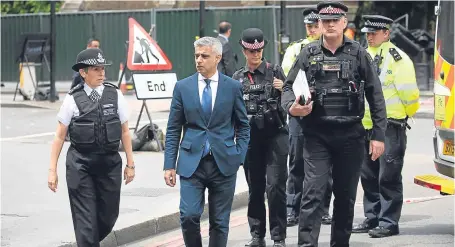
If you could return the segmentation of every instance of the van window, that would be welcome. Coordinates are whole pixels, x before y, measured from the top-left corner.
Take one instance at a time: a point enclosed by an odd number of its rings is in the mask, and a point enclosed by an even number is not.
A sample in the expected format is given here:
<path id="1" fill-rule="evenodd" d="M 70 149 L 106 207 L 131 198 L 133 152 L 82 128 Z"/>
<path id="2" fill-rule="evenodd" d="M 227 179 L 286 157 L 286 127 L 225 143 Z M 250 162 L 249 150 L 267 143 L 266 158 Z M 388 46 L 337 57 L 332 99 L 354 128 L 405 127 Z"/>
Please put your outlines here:
<path id="1" fill-rule="evenodd" d="M 439 9 L 440 13 L 438 18 L 437 37 L 437 48 L 444 60 L 453 65 L 454 63 L 454 47 L 453 43 L 454 31 L 454 1 L 440 1 L 440 7 Z"/>

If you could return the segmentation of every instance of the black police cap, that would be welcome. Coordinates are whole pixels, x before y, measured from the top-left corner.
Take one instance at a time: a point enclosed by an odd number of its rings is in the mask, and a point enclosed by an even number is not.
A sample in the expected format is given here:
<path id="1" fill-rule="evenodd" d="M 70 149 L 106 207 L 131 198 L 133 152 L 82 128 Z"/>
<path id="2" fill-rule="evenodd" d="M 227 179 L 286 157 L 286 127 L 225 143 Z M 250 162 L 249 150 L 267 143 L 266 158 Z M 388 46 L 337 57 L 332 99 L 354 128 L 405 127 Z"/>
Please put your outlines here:
<path id="1" fill-rule="evenodd" d="M 390 29 L 391 24 L 395 21 L 387 17 L 379 15 L 364 15 L 363 14 L 362 19 L 364 19 L 364 26 L 361 30 L 361 32 L 368 33 L 374 32 L 378 30 L 386 30 Z"/>
<path id="2" fill-rule="evenodd" d="M 304 17 L 304 23 L 309 24 L 317 23 L 319 19 L 319 17 L 318 10 L 315 8 L 305 8 L 302 13 Z"/>
<path id="3" fill-rule="evenodd" d="M 102 50 L 98 48 L 89 48 L 80 52 L 77 56 L 76 63 L 72 67 L 73 70 L 77 72 L 80 68 L 81 69 L 92 66 L 107 66 L 112 64 L 108 63 L 107 63 Z"/>
<path id="4" fill-rule="evenodd" d="M 337 2 L 328 1 L 326 2 L 322 2 L 318 3 L 317 7 L 319 15 L 321 20 L 339 19 L 344 16 L 345 16 L 348 11 L 348 7 L 345 5 L 341 3 Z"/>
<path id="5" fill-rule="evenodd" d="M 249 29 L 245 29 L 242 33 L 241 39 L 239 41 L 240 44 L 243 48 L 253 50 L 257 50 L 262 49 L 267 45 L 268 41 L 264 39 L 264 36 L 262 30 L 257 28 L 247 28 Z"/>

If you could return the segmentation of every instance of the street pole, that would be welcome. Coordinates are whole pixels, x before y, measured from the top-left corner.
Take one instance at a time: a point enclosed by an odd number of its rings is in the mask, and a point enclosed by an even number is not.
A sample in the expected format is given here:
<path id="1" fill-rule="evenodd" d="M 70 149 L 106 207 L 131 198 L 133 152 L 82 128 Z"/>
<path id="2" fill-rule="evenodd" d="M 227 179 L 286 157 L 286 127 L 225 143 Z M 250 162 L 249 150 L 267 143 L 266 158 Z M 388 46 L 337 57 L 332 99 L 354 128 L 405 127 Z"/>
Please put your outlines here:
<path id="1" fill-rule="evenodd" d="M 205 9 L 205 1 L 200 1 L 199 10 L 199 36 L 200 38 L 204 37 L 204 27 Z"/>
<path id="2" fill-rule="evenodd" d="M 56 32 L 55 11 L 55 1 L 50 1 L 51 12 L 50 15 L 50 46 L 50 102 L 55 102 L 56 100 L 56 96 L 55 77 L 55 67 L 56 61 L 55 57 L 56 37 Z"/>
<path id="3" fill-rule="evenodd" d="M 279 44 L 280 64 L 283 60 L 283 59 L 287 46 L 288 48 L 289 40 L 289 35 L 287 35 L 286 24 L 286 2 L 281 0 L 280 5 L 280 27 Z"/>

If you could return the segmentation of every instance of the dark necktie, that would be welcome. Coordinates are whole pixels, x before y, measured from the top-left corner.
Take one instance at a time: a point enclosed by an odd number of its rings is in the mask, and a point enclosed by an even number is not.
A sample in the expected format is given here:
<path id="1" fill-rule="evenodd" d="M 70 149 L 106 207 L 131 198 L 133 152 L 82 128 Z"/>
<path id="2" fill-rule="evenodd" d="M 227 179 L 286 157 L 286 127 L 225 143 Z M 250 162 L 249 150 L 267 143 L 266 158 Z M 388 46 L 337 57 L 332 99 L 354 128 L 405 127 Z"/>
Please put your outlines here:
<path id="1" fill-rule="evenodd" d="M 210 79 L 204 79 L 204 80 L 207 84 L 203 91 L 202 96 L 202 107 L 204 114 L 205 120 L 206 118 L 207 123 L 209 122 L 212 110 L 212 92 L 210 86 Z M 208 135 L 205 144 L 203 153 L 203 157 L 207 155 L 210 151 L 210 144 L 208 140 Z"/>
<path id="2" fill-rule="evenodd" d="M 93 89 L 90 95 L 89 94 L 89 98 L 94 102 L 98 102 L 99 101 L 101 97 L 98 92 L 94 89 Z"/>

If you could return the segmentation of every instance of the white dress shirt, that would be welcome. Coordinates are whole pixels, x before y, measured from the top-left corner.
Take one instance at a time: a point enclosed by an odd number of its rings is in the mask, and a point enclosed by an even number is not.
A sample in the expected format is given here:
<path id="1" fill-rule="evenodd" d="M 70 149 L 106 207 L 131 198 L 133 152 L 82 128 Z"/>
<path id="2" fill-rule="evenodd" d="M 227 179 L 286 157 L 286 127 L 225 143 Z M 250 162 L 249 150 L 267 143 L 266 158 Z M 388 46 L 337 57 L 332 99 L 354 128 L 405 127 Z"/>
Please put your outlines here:
<path id="1" fill-rule="evenodd" d="M 219 76 L 219 74 L 217 70 L 214 75 L 210 78 L 207 79 L 210 79 L 210 86 L 212 94 L 212 112 L 214 107 L 217 91 Z M 200 101 L 202 105 L 202 99 L 203 91 L 207 84 L 204 80 L 208 78 L 203 77 L 199 72 L 198 77 L 198 88 L 200 100 Z"/>
<path id="2" fill-rule="evenodd" d="M 67 94 L 60 108 L 60 110 L 57 116 L 57 120 L 63 124 L 63 125 L 68 126 L 73 118 L 79 116 L 79 111 L 72 95 Z M 121 91 L 117 89 L 118 101 L 118 108 L 117 112 L 119 115 L 120 120 L 122 124 L 128 121 L 129 117 L 128 106 L 126 101 Z M 84 84 L 84 90 L 88 96 L 93 91 L 91 90 L 96 90 L 101 97 L 105 86 L 103 84 L 94 89 L 90 88 L 87 84 Z"/>

